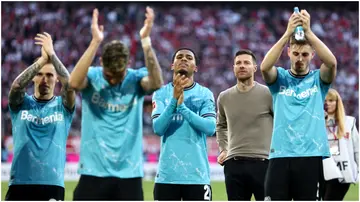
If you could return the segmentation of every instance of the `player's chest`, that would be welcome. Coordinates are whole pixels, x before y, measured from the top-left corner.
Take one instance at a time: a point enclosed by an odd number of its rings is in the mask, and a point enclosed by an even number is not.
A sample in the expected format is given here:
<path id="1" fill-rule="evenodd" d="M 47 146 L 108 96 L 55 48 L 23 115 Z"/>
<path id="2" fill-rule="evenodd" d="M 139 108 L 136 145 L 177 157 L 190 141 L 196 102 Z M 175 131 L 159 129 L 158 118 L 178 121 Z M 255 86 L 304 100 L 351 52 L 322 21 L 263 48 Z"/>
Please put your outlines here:
<path id="1" fill-rule="evenodd" d="M 91 100 L 96 102 L 96 100 L 100 101 L 102 100 L 103 101 L 120 104 L 128 104 L 134 101 L 134 97 L 135 99 L 137 95 L 137 86 L 130 83 L 124 83 L 126 84 L 115 86 L 109 86 L 103 85 L 95 86 L 91 95 Z"/>
<path id="2" fill-rule="evenodd" d="M 296 102 L 300 101 L 303 102 L 306 100 L 308 100 L 322 92 L 321 91 L 320 86 L 318 82 L 312 77 L 309 78 L 305 78 L 301 80 L 294 80 L 288 79 L 281 83 L 279 87 L 279 91 L 278 95 L 289 101 L 298 103 Z"/>
<path id="3" fill-rule="evenodd" d="M 23 108 L 23 109 L 19 111 L 18 120 L 23 123 L 27 125 L 33 125 L 40 126 L 53 125 L 64 122 L 65 116 L 64 111 L 62 106 L 58 105 L 47 105 L 43 106 L 36 106 Z"/>
<path id="4" fill-rule="evenodd" d="M 310 76 L 302 79 L 296 79 L 289 77 L 282 81 L 280 85 L 282 89 L 281 89 L 282 91 L 285 86 L 288 89 L 290 89 L 297 93 L 300 93 L 309 89 L 315 88 L 318 89 L 319 87 L 318 83 L 314 76 Z"/>

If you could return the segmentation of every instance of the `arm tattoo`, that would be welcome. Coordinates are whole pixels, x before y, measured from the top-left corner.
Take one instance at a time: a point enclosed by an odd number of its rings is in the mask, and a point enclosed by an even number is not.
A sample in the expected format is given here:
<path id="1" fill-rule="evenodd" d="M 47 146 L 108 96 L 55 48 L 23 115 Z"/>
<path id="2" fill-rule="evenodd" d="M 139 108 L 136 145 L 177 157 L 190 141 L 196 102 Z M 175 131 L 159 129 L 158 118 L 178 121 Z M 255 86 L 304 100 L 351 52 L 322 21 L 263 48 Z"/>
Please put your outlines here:
<path id="1" fill-rule="evenodd" d="M 64 84 L 63 85 L 61 89 L 61 92 L 60 92 L 63 99 L 63 105 L 68 109 L 71 111 L 73 109 L 75 102 L 75 90 L 71 89 L 68 83 L 68 82 Z"/>
<path id="2" fill-rule="evenodd" d="M 30 66 L 19 75 L 14 81 L 11 87 L 9 94 L 9 104 L 11 108 L 15 108 L 20 105 L 24 101 L 25 91 L 27 86 L 32 80 L 40 70 L 43 67 L 38 63 L 36 62 Z"/>
<path id="3" fill-rule="evenodd" d="M 73 107 L 75 102 L 75 91 L 69 87 L 69 83 L 68 83 L 70 75 L 67 69 L 66 68 L 55 54 L 54 54 L 50 56 L 50 59 L 55 68 L 56 71 L 62 84 L 61 93 L 61 95 L 63 99 L 63 105 L 69 109 L 70 111 Z"/>
<path id="4" fill-rule="evenodd" d="M 145 63 L 149 73 L 150 87 L 151 89 L 155 89 L 160 88 L 163 83 L 162 72 L 159 63 L 155 54 L 152 48 L 153 47 L 148 47 L 144 49 L 145 61 Z"/>
<path id="5" fill-rule="evenodd" d="M 50 58 L 52 63 L 53 64 L 58 75 L 64 79 L 68 80 L 70 75 L 68 71 L 59 59 L 54 53 Z"/>

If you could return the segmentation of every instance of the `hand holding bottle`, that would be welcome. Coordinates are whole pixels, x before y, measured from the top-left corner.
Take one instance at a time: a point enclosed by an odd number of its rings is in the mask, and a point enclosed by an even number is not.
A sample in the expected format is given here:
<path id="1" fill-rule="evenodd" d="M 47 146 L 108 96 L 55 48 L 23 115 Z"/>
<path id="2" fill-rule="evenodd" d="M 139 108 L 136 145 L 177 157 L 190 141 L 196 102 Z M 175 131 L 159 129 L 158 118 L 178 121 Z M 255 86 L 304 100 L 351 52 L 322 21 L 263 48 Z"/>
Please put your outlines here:
<path id="1" fill-rule="evenodd" d="M 303 26 L 296 26 L 294 33 L 295 39 L 298 41 L 304 41 L 305 39 L 305 34 Z M 298 15 L 300 18 L 301 24 L 303 24 L 303 17 L 299 11 L 299 9 L 300 8 L 296 7 L 294 9 L 294 14 Z"/>
<path id="2" fill-rule="evenodd" d="M 285 33 L 288 38 L 290 38 L 294 33 L 295 35 L 295 32 L 297 27 L 302 25 L 301 18 L 299 15 L 299 14 L 294 13 L 290 16 L 287 28 L 286 33 Z"/>

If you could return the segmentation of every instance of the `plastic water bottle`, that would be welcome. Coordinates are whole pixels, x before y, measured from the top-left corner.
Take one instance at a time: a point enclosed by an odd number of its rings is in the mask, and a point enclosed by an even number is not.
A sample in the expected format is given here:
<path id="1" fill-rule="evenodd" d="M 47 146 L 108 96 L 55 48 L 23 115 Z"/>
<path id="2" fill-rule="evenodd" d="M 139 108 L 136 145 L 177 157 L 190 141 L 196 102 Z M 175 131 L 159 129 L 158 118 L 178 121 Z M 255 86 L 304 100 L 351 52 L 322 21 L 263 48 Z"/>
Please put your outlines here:
<path id="1" fill-rule="evenodd" d="M 303 41 L 305 40 L 305 36 L 303 27 L 301 26 L 297 26 L 295 29 L 294 33 L 295 39 L 295 40 L 299 41 Z M 298 7 L 294 7 L 294 11 L 295 13 L 299 13 L 299 9 Z"/>

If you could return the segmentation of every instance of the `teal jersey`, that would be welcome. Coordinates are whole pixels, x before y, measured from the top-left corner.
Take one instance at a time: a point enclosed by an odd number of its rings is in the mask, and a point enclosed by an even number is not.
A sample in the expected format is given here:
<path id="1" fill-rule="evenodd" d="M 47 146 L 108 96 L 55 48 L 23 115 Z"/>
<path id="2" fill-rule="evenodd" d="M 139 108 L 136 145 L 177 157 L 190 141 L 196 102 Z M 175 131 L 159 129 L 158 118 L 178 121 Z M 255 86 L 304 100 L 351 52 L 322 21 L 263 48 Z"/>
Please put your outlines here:
<path id="1" fill-rule="evenodd" d="M 321 156 L 326 157 L 330 155 L 325 124 L 324 105 L 324 101 L 330 85 L 323 82 L 320 78 L 320 70 L 310 71 L 306 76 L 297 76 L 292 74 L 290 70 L 286 70 L 278 66 L 277 71 L 277 77 L 276 82 L 269 86 L 273 98 L 274 120 L 273 133 L 269 158 L 292 157 L 302 157 Z"/>
<path id="2" fill-rule="evenodd" d="M 143 103 L 145 94 L 140 84 L 141 79 L 148 75 L 147 68 L 141 68 L 137 70 L 128 68 L 126 75 L 122 83 L 112 86 L 106 81 L 103 75 L 102 67 L 90 67 L 87 77 L 88 79 L 88 85 L 82 92 L 82 129 L 79 170 L 79 174 L 101 177 L 111 177 L 126 178 L 143 177 L 143 170 L 142 129 Z"/>
<path id="3" fill-rule="evenodd" d="M 27 184 L 31 184 L 64 186 L 64 173 L 66 158 L 66 143 L 73 116 L 74 110 L 70 111 L 62 104 L 62 97 L 58 96 L 54 96 L 50 101 L 41 101 L 32 96 L 26 94 L 23 102 L 19 108 L 15 110 L 10 109 L 12 125 L 12 130 L 14 145 L 14 156 L 11 168 L 11 172 L 9 185 Z"/>
<path id="4" fill-rule="evenodd" d="M 174 184 L 210 184 L 210 172 L 207 151 L 206 137 L 211 136 L 215 134 L 216 118 L 215 105 L 213 93 L 207 88 L 195 83 L 184 91 L 184 103 L 176 108 L 177 101 L 173 98 L 173 86 L 171 82 L 154 93 L 153 98 L 153 107 L 152 116 L 155 133 L 161 136 L 161 150 L 157 174 L 155 180 L 156 183 Z"/>

